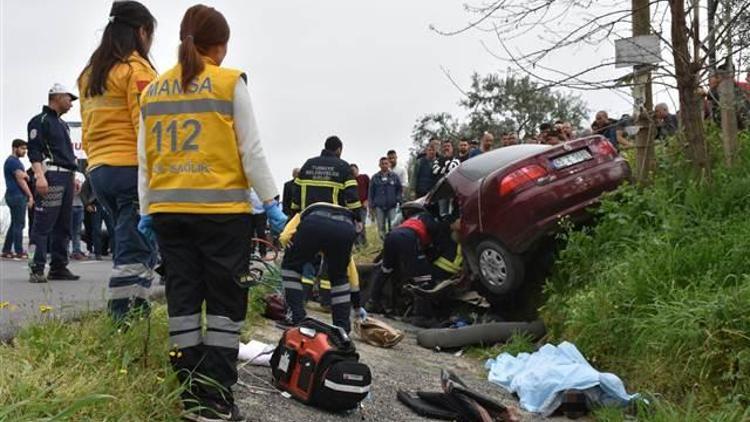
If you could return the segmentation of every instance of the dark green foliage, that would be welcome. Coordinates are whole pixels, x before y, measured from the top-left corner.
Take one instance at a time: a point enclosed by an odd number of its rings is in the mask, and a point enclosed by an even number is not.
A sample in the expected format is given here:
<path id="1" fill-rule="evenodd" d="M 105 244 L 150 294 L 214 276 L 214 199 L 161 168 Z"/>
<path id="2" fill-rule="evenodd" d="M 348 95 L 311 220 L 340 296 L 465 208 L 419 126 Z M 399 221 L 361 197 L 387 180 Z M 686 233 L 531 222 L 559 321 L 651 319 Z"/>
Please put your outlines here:
<path id="1" fill-rule="evenodd" d="M 458 120 L 449 113 L 444 112 L 440 113 L 426 114 L 418 119 L 412 130 L 412 138 L 414 146 L 417 151 L 421 151 L 429 142 L 432 139 L 448 139 L 456 141 L 461 136 L 459 126 Z"/>
<path id="2" fill-rule="evenodd" d="M 495 131 L 513 131 L 521 135 L 536 135 L 541 123 L 551 123 L 557 120 L 569 121 L 575 126 L 579 126 L 588 113 L 585 103 L 577 96 L 566 93 L 555 92 L 534 82 L 528 77 L 501 76 L 497 74 L 491 74 L 484 76 L 475 73 L 472 77 L 471 88 L 460 104 L 469 111 L 469 124 L 475 133 L 481 133 L 485 130 L 495 129 Z"/>
<path id="3" fill-rule="evenodd" d="M 432 138 L 457 142 L 461 139 L 478 139 L 486 131 L 493 133 L 497 140 L 502 132 L 514 132 L 520 135 L 535 135 L 541 123 L 551 123 L 557 120 L 569 121 L 575 126 L 580 126 L 588 112 L 586 105 L 579 97 L 568 93 L 555 92 L 532 81 L 529 77 L 501 76 L 497 74 L 482 76 L 475 73 L 472 77 L 471 87 L 459 103 L 469 114 L 464 122 L 448 113 L 439 113 L 427 114 L 417 119 L 412 132 L 412 138 L 415 150 L 421 151 Z"/>
<path id="4" fill-rule="evenodd" d="M 716 168 L 711 185 L 692 182 L 687 164 L 673 158 L 672 165 L 664 161 L 651 187 L 627 186 L 608 196 L 598 211 L 598 223 L 594 228 L 566 233 L 567 246 L 560 254 L 553 274 L 546 286 L 547 301 L 542 312 L 553 341 L 565 339 L 574 342 L 598 368 L 622 375 L 631 390 L 656 393 L 673 404 L 660 403 L 654 420 L 668 420 L 669 413 L 677 416 L 676 420 L 743 420 L 750 402 L 750 134 L 744 133 L 741 140 L 742 155 L 734 169 Z M 711 144 L 717 144 L 716 133 L 708 133 Z"/>

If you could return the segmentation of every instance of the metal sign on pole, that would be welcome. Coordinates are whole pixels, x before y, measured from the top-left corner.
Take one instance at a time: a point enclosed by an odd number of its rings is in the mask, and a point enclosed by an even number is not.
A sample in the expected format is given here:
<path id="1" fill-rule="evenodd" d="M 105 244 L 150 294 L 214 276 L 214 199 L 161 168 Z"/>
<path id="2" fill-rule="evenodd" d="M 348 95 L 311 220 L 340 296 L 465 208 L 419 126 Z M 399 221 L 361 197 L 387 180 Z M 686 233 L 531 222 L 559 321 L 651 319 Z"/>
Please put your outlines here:
<path id="1" fill-rule="evenodd" d="M 661 43 L 659 37 L 655 35 L 641 35 L 628 38 L 620 39 L 615 41 L 615 67 L 618 68 L 642 65 L 651 64 L 657 64 L 661 62 Z"/>

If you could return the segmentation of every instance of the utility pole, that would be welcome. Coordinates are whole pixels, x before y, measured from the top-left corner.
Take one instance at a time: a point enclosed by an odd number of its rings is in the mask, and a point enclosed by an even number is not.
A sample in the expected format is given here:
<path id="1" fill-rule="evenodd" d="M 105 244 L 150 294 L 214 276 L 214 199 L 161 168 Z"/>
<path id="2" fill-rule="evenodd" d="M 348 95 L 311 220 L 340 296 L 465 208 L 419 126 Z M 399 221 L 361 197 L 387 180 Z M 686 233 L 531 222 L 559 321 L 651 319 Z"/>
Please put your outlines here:
<path id="1" fill-rule="evenodd" d="M 732 22 L 730 0 L 723 0 L 724 16 L 724 35 L 727 58 L 725 64 L 725 69 L 720 70 L 721 81 L 718 88 L 719 94 L 719 100 L 721 111 L 721 123 L 724 152 L 726 165 L 731 167 L 734 163 L 738 148 L 738 126 L 736 109 L 734 72 L 733 65 L 733 52 L 732 37 L 733 33 L 728 25 Z"/>
<path id="2" fill-rule="evenodd" d="M 654 148 L 653 142 L 654 132 L 654 125 L 652 117 L 653 111 L 653 97 L 650 65 L 635 65 L 634 70 L 634 86 L 633 90 L 635 99 L 634 118 L 639 128 L 636 138 L 636 182 L 641 183 L 647 183 L 650 179 L 652 173 L 655 169 Z M 632 0 L 633 26 L 633 36 L 650 35 L 650 0 Z"/>

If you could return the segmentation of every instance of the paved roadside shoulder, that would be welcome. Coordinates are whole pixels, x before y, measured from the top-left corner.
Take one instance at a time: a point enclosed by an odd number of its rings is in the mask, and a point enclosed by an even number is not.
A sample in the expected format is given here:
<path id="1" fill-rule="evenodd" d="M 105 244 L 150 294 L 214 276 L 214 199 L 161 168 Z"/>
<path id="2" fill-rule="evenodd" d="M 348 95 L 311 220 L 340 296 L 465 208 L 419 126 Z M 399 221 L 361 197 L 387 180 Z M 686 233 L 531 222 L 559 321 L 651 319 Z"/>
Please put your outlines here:
<path id="1" fill-rule="evenodd" d="M 440 391 L 439 373 L 441 368 L 447 368 L 456 372 L 471 388 L 495 398 L 504 405 L 518 407 L 518 402 L 513 396 L 487 381 L 481 362 L 447 353 L 437 353 L 416 345 L 416 328 L 395 321 L 387 320 L 392 325 L 406 332 L 406 338 L 392 349 L 377 348 L 359 341 L 356 334 L 352 334 L 362 361 L 370 366 L 373 376 L 371 397 L 364 402 L 363 410 L 343 415 L 328 413 L 283 397 L 270 386 L 271 375 L 269 368 L 262 367 L 244 366 L 239 373 L 241 385 L 236 386 L 235 393 L 238 404 L 252 421 L 270 422 L 343 421 L 430 421 L 417 415 L 396 400 L 396 391 L 404 390 Z M 276 345 L 283 332 L 268 320 L 253 330 L 253 339 Z M 541 416 L 518 411 L 521 421 L 542 421 Z M 330 319 L 330 315 L 313 315 L 325 321 Z M 562 421 L 564 418 L 548 418 L 549 421 Z"/>
<path id="2" fill-rule="evenodd" d="M 7 340 L 22 326 L 44 318 L 55 317 L 73 317 L 81 313 L 102 309 L 106 304 L 107 284 L 113 263 L 109 260 L 99 261 L 72 261 L 69 266 L 72 272 L 82 277 L 78 281 L 50 281 L 44 284 L 33 284 L 28 282 L 29 273 L 26 261 L 0 259 L 0 340 Z M 157 296 L 163 293 L 163 288 L 154 282 L 151 294 Z"/>

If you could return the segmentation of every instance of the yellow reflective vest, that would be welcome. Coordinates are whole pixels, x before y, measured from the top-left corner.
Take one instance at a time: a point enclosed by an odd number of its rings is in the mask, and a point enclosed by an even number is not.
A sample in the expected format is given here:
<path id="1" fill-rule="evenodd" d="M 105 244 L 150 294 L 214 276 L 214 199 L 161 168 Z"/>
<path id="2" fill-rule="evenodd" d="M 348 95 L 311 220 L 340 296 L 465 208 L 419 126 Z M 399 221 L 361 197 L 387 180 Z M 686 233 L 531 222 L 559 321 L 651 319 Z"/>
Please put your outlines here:
<path id="1" fill-rule="evenodd" d="M 105 86 L 105 92 L 101 95 L 93 97 L 86 96 L 91 69 L 86 70 L 78 81 L 80 96 L 80 107 L 82 119 L 82 136 L 83 148 L 87 155 L 89 170 L 101 165 L 116 166 L 138 166 L 136 149 L 140 108 L 139 97 L 146 86 L 156 78 L 156 72 L 147 61 L 134 51 L 126 61 L 115 64 L 109 72 Z"/>
<path id="2" fill-rule="evenodd" d="M 141 98 L 141 115 L 144 122 L 147 169 L 149 176 L 148 213 L 184 213 L 209 214 L 250 213 L 248 182 L 244 173 L 234 130 L 233 104 L 235 87 L 239 79 L 244 76 L 241 71 L 218 67 L 211 59 L 204 57 L 205 68 L 184 91 L 181 86 L 181 68 L 179 64 L 152 82 L 144 91 Z"/>

